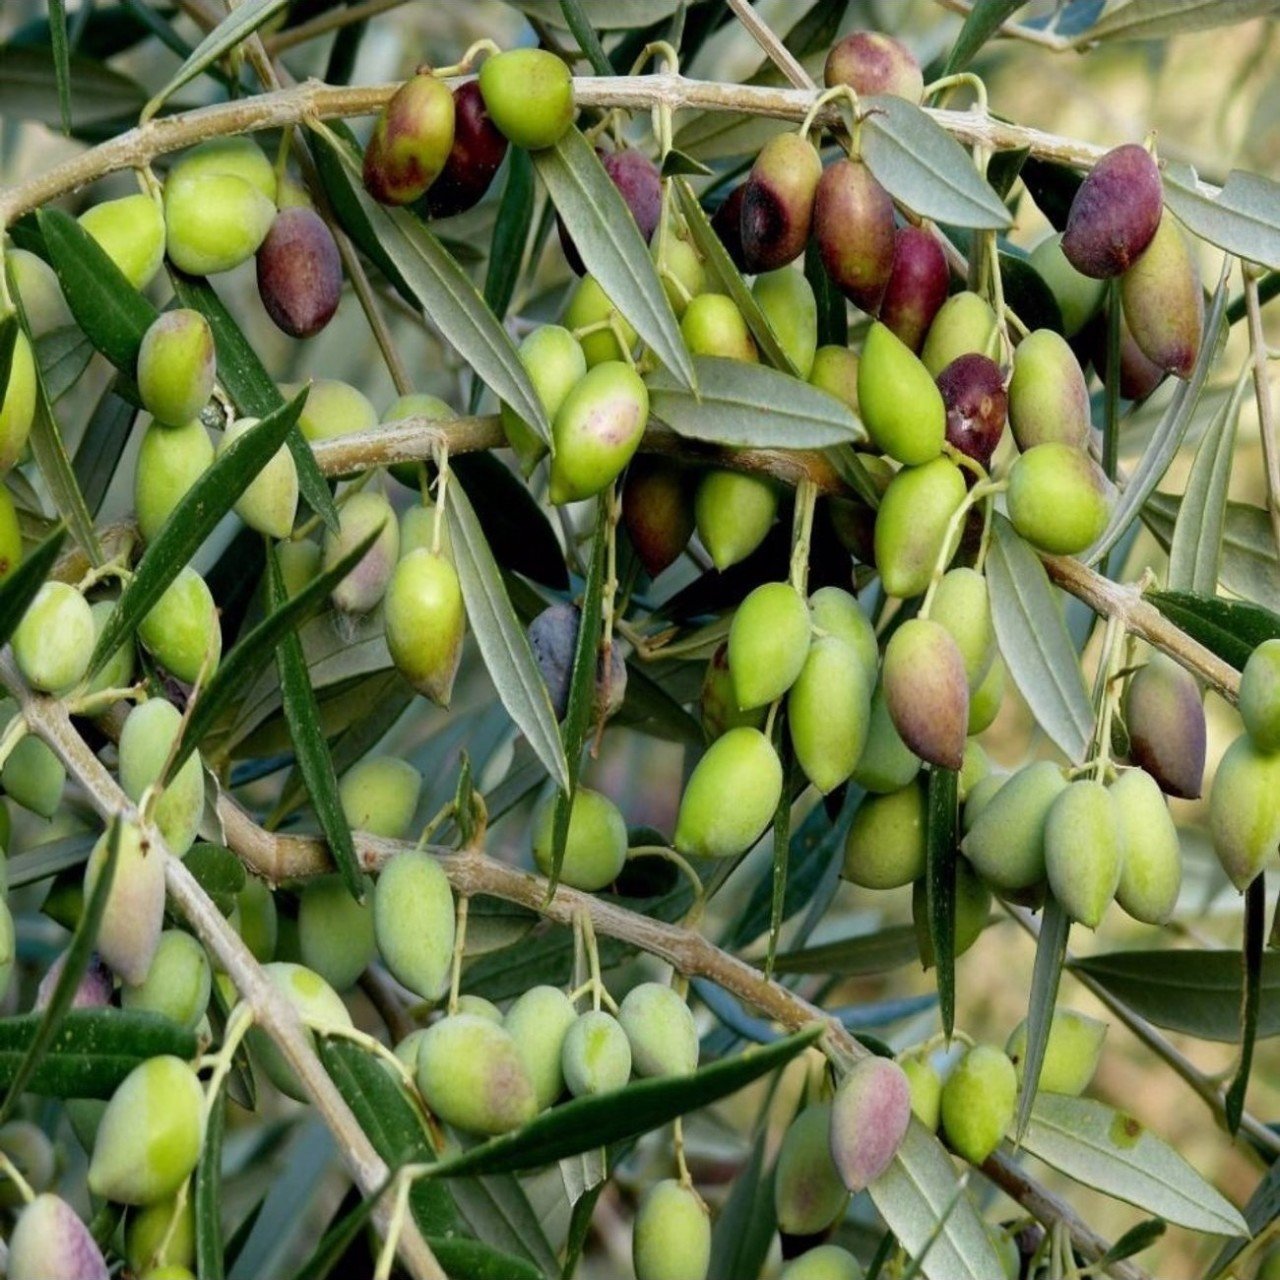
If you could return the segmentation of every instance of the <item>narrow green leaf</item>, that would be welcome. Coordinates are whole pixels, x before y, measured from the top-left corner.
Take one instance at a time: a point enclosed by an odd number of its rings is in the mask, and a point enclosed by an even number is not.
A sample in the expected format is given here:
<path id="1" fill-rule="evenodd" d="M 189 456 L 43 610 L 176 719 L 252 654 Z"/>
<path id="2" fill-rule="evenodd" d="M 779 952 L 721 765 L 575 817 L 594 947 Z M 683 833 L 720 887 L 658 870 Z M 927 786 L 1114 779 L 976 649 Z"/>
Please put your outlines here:
<path id="1" fill-rule="evenodd" d="M 555 146 L 534 153 L 534 165 L 589 274 L 595 277 L 602 289 L 678 384 L 691 390 L 699 385 L 695 367 L 647 247 L 624 199 L 606 173 L 593 149 L 579 130 L 571 127 Z"/>
<path id="2" fill-rule="evenodd" d="M 1074 43 L 1078 46 L 1087 46 L 1103 40 L 1158 39 L 1188 32 L 1220 28 L 1278 12 L 1277 0 L 1130 0 L 1127 4 L 1112 8 L 1101 20 L 1083 32 Z"/>
<path id="3" fill-rule="evenodd" d="M 596 74 L 602 76 L 613 76 L 614 69 L 603 49 L 596 31 L 584 10 L 581 0 L 559 0 L 561 10 L 566 24 L 576 40 L 582 53 L 586 56 Z"/>
<path id="4" fill-rule="evenodd" d="M 1092 734 L 1094 715 L 1080 666 L 1042 563 L 1003 516 L 997 515 L 986 568 L 993 623 L 999 650 L 1013 680 L 1043 730 L 1069 759 L 1081 759 Z"/>
<path id="5" fill-rule="evenodd" d="M 640 1080 L 619 1091 L 577 1099 L 554 1108 L 514 1133 L 497 1137 L 441 1162 L 433 1172 L 443 1177 L 519 1171 L 632 1138 L 657 1128 L 686 1113 L 703 1108 L 784 1065 L 817 1040 L 822 1028 L 815 1025 L 766 1047 L 749 1049 L 735 1058 L 707 1066 L 688 1076 Z"/>
<path id="6" fill-rule="evenodd" d="M 247 876 L 244 866 L 230 849 L 224 846 L 201 842 L 194 845 L 182 858 L 184 865 L 223 914 L 230 915 L 236 904 L 236 897 L 245 887 Z"/>
<path id="7" fill-rule="evenodd" d="M 278 408 L 226 447 L 183 497 L 144 554 L 99 637 L 90 666 L 90 675 L 96 674 L 124 642 L 131 637 L 142 620 L 192 558 L 205 539 L 281 445 L 290 428 L 295 424 L 308 395 L 305 387 L 286 405 Z"/>
<path id="8" fill-rule="evenodd" d="M 1099 1260 L 1098 1266 L 1100 1271 L 1104 1273 L 1109 1265 L 1135 1255 L 1147 1249 L 1164 1235 L 1168 1225 L 1160 1218 L 1146 1220 L 1137 1224 L 1123 1233 Z"/>
<path id="9" fill-rule="evenodd" d="M 48 9 L 52 51 L 56 75 L 62 131 L 65 135 L 70 136 L 72 125 L 70 56 L 64 0 L 48 0 Z"/>
<path id="10" fill-rule="evenodd" d="M 779 938 L 786 910 L 786 896 L 789 862 L 792 795 L 794 791 L 791 781 L 795 768 L 794 754 L 788 736 L 774 736 L 774 744 L 779 750 L 784 783 L 771 826 L 772 843 L 770 913 L 765 962 L 765 977 L 773 977 Z"/>
<path id="11" fill-rule="evenodd" d="M 196 1168 L 193 1199 L 195 1219 L 197 1268 L 200 1280 L 222 1280 L 225 1274 L 221 1219 L 222 1153 L 225 1126 L 226 1098 L 222 1088 L 209 1111 L 199 1161 Z"/>
<path id="12" fill-rule="evenodd" d="M 287 629 L 275 649 L 283 706 L 299 768 L 333 859 L 349 892 L 356 900 L 364 900 L 365 885 L 349 826 L 340 800 L 337 777 L 321 723 L 315 692 L 312 686 L 298 633 Z M 286 592 L 277 554 L 273 548 L 268 552 L 267 595 L 270 609 L 277 612 L 286 603 Z M 238 439 L 248 439 L 250 432 Z"/>
<path id="13" fill-rule="evenodd" d="M 459 1238 L 428 1238 L 427 1242 L 451 1280 L 543 1280 L 543 1272 L 531 1263 L 498 1251 L 483 1241 Z"/>
<path id="14" fill-rule="evenodd" d="M 573 1280 L 589 1237 L 591 1223 L 596 1205 L 607 1184 L 607 1180 L 601 1180 L 582 1195 L 574 1202 L 559 1280 Z"/>
<path id="15" fill-rule="evenodd" d="M 1146 598 L 1179 627 L 1241 672 L 1252 650 L 1259 644 L 1280 635 L 1280 615 L 1254 604 L 1180 592 L 1148 592 Z"/>
<path id="16" fill-rule="evenodd" d="M 327 1230 L 312 1253 L 293 1275 L 292 1280 L 326 1280 L 367 1226 L 380 1198 L 390 1186 L 395 1175 L 394 1170 L 382 1188 L 367 1198 L 358 1197 L 353 1189 L 351 1194 L 356 1197 L 356 1203 L 350 1211 L 341 1215 Z"/>
<path id="17" fill-rule="evenodd" d="M 78 383 L 96 354 L 94 347 L 78 326 L 73 323 L 42 333 L 35 341 L 35 358 L 42 372 L 50 403 L 55 405 Z M 137 398 L 130 381 L 122 378 L 119 383 L 125 392 Z"/>
<path id="18" fill-rule="evenodd" d="M 821 260 L 821 254 L 816 240 L 811 240 L 806 248 L 804 260 L 805 276 L 813 290 L 818 312 L 818 346 L 833 344 L 841 346 L 848 346 L 848 305 L 844 297 L 834 285 Z"/>
<path id="19" fill-rule="evenodd" d="M 57 70 L 51 48 L 19 47 L 10 43 L 0 46 L 0 115 L 8 120 L 34 120 L 54 128 L 62 127 L 62 101 L 57 88 Z M 72 107 L 72 128 L 83 129 L 118 122 L 122 130 L 132 124 L 145 101 L 145 92 L 136 81 L 92 58 L 73 56 L 69 59 L 70 73 L 78 91 Z"/>
<path id="20" fill-rule="evenodd" d="M 913 925 L 905 924 L 885 927 L 872 933 L 862 934 L 840 941 L 782 954 L 775 960 L 775 970 L 780 973 L 808 973 L 847 977 L 852 977 L 884 974 L 919 960 L 919 950 Z"/>
<path id="21" fill-rule="evenodd" d="M 55 564 L 65 536 L 65 526 L 59 523 L 45 538 L 0 585 L 0 646 L 8 642 L 31 601 L 49 576 Z"/>
<path id="22" fill-rule="evenodd" d="M 955 956 L 956 862 L 958 855 L 958 774 L 954 770 L 933 768 L 928 771 L 926 822 L 926 903 L 929 935 L 937 971 L 937 985 L 942 1031 L 949 1041 L 954 1029 L 955 1005 Z"/>
<path id="23" fill-rule="evenodd" d="M 517 148 L 510 152 L 507 176 L 495 221 L 483 292 L 484 300 L 498 320 L 504 319 L 520 275 L 533 214 L 534 198 L 533 166 L 528 152 Z"/>
<path id="24" fill-rule="evenodd" d="M 138 413 L 137 407 L 118 393 L 119 379 L 115 379 L 104 391 L 93 411 L 78 444 L 72 462 L 72 469 L 88 510 L 95 518 L 100 511 L 126 446 Z"/>
<path id="25" fill-rule="evenodd" d="M 966 17 L 941 73 L 947 76 L 964 70 L 987 41 L 997 32 L 998 28 L 1024 4 L 1027 0 L 977 0 Z"/>
<path id="26" fill-rule="evenodd" d="M 1280 1215 L 1280 1162 L 1272 1162 L 1256 1186 L 1244 1210 L 1247 1231 L 1226 1242 L 1204 1274 L 1204 1280 L 1217 1280 L 1228 1273 L 1228 1269 L 1245 1247 Z"/>
<path id="27" fill-rule="evenodd" d="M 1017 1140 L 1021 1141 L 1026 1131 L 1036 1098 L 1060 983 L 1071 923 L 1067 914 L 1053 896 L 1048 894 L 1043 911 L 1033 970 L 1027 1021 L 1027 1034 L 1023 1065 L 1023 1077 L 1015 1129 Z"/>
<path id="28" fill-rule="evenodd" d="M 1225 1115 L 1228 1131 L 1234 1136 L 1238 1130 L 1242 1118 L 1258 1029 L 1262 996 L 1262 967 L 1267 928 L 1266 915 L 1265 874 L 1259 874 L 1251 883 L 1245 893 L 1244 935 L 1241 956 L 1243 975 L 1243 990 L 1241 1004 L 1241 1018 L 1242 1030 L 1239 1066 L 1225 1097 Z"/>
<path id="29" fill-rule="evenodd" d="M 770 1127 L 762 1119 L 747 1162 L 735 1176 L 729 1196 L 713 1227 L 710 1271 L 707 1280 L 753 1280 L 761 1274 L 778 1226 L 774 1194 L 774 1167 L 765 1165 L 765 1151 Z"/>
<path id="30" fill-rule="evenodd" d="M 0 388 L 7 389 L 12 365 L 12 359 L 20 326 L 16 311 L 0 316 Z M 4 400 L 0 397 L 0 409 Z"/>
<path id="31" fill-rule="evenodd" d="M 483 659 L 502 702 L 559 789 L 569 791 L 569 767 L 548 692 L 532 656 L 525 633 L 517 619 L 496 564 L 467 497 L 460 486 L 450 487 L 446 507 L 452 546 L 468 616 Z"/>

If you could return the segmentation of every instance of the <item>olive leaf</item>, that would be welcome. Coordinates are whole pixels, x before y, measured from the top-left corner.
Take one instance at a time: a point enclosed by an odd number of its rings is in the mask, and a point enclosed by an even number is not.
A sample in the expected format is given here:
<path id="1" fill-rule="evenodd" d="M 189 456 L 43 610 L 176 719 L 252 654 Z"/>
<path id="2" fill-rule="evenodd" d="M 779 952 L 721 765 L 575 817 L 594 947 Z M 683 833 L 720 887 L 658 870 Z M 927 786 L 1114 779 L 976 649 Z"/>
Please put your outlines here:
<path id="1" fill-rule="evenodd" d="M 1169 209 L 1198 237 L 1244 259 L 1273 268 L 1280 267 L 1280 183 L 1260 175 L 1232 169 L 1220 193 L 1212 199 L 1201 190 L 1195 170 L 1185 163 L 1168 161 L 1163 168 L 1164 198 Z"/>
<path id="2" fill-rule="evenodd" d="M 1047 897 L 1042 916 L 1033 969 L 1026 1027 L 1027 1034 L 1022 1066 L 1023 1076 L 1015 1127 L 1016 1138 L 1021 1141 L 1031 1117 L 1049 1039 L 1072 920 L 1050 892 Z"/>

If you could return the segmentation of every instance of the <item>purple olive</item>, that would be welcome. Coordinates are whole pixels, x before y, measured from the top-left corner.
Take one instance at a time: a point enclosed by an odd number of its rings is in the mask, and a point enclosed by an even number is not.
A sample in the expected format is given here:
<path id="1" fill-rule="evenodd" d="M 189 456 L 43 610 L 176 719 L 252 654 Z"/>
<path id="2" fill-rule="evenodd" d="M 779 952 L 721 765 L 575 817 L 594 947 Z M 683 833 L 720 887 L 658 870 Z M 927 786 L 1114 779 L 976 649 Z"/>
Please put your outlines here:
<path id="1" fill-rule="evenodd" d="M 454 133 L 453 144 L 443 170 L 428 190 L 424 200 L 426 211 L 433 218 L 443 218 L 469 210 L 482 199 L 504 159 L 508 145 L 506 137 L 496 128 L 486 111 L 477 81 L 469 81 L 454 90 Z"/>
<path id="2" fill-rule="evenodd" d="M 937 383 L 946 407 L 946 439 L 952 445 L 987 469 L 1003 434 L 1007 415 L 1008 400 L 1002 373 L 994 361 L 979 353 L 967 353 L 950 362 L 938 376 Z"/>
<path id="3" fill-rule="evenodd" d="M 299 206 L 283 209 L 277 214 L 256 258 L 258 289 L 265 309 L 278 328 L 293 338 L 311 337 L 325 327 L 336 311 L 341 293 L 343 278 L 341 259 L 332 233 L 318 214 L 310 208 Z"/>

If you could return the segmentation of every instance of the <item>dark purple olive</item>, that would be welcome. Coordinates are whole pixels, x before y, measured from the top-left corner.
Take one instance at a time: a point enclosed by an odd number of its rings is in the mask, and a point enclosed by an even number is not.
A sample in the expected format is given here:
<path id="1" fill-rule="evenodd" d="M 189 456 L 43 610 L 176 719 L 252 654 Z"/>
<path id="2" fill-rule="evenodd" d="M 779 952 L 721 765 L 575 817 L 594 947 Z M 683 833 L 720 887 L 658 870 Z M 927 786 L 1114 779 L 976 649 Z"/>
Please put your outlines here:
<path id="1" fill-rule="evenodd" d="M 256 258 L 258 289 L 265 309 L 279 329 L 294 338 L 309 338 L 324 328 L 336 311 L 341 293 L 343 277 L 341 259 L 334 238 L 327 225 L 315 211 L 305 206 L 284 208 L 277 214 Z"/>
<path id="2" fill-rule="evenodd" d="M 936 380 L 946 408 L 946 439 L 953 446 L 987 469 L 1003 434 L 1007 416 L 1007 394 L 1001 369 L 990 359 L 979 353 L 968 353 L 958 357 L 946 366 Z"/>
<path id="3" fill-rule="evenodd" d="M 535 660 L 546 684 L 557 719 L 563 719 L 567 711 L 574 657 L 582 614 L 576 605 L 557 602 L 545 609 L 533 619 L 528 628 L 528 640 Z M 619 709 L 625 696 L 627 677 L 625 661 L 616 642 L 611 648 L 607 675 L 602 658 L 598 661 L 594 712 L 596 716 L 611 716 Z"/>
<path id="4" fill-rule="evenodd" d="M 746 263 L 741 232 L 741 212 L 747 184 L 743 182 L 733 189 L 711 218 L 711 225 L 738 271 L 746 271 Z"/>
<path id="5" fill-rule="evenodd" d="M 632 149 L 626 149 L 615 152 L 602 154 L 600 158 L 603 167 L 628 206 L 644 240 L 647 244 L 657 227 L 661 210 L 661 181 L 659 172 L 653 161 L 642 152 Z M 562 220 L 557 217 L 560 241 L 566 260 L 575 274 L 584 275 L 585 268 L 577 249 L 566 229 Z"/>
<path id="6" fill-rule="evenodd" d="M 508 141 L 492 122 L 485 108 L 477 81 L 469 81 L 454 90 L 455 125 L 453 145 L 443 171 L 428 190 L 424 199 L 427 215 L 436 218 L 443 218 L 463 212 L 473 207 L 483 198 L 506 154 Z"/>
<path id="7" fill-rule="evenodd" d="M 898 40 L 880 33 L 856 30 L 848 34 L 832 47 L 825 62 L 824 79 L 828 87 L 843 84 L 849 85 L 860 95 L 892 94 L 918 104 L 922 98 L 924 84 L 921 66 L 912 52 Z"/>
<path id="8" fill-rule="evenodd" d="M 918 354 L 934 318 L 948 296 L 949 271 L 943 251 L 935 236 L 920 228 L 909 226 L 897 229 L 892 267 L 880 305 L 879 318 L 905 345 Z"/>
<path id="9" fill-rule="evenodd" d="M 786 266 L 803 252 L 808 241 L 813 217 L 815 196 L 822 173 L 821 159 L 815 147 L 797 133 L 784 133 L 772 137 L 761 150 L 744 185 L 740 221 L 741 240 L 746 269 L 752 273 L 768 272 Z"/>
<path id="10" fill-rule="evenodd" d="M 695 518 L 692 483 L 689 473 L 677 464 L 662 458 L 647 455 L 635 457 L 628 468 L 622 496 L 623 522 L 635 550 L 650 577 L 655 578 L 679 557 L 694 532 Z"/>
<path id="11" fill-rule="evenodd" d="M 1149 245 L 1161 220 L 1163 199 L 1160 175 L 1153 157 L 1139 144 L 1126 144 L 1110 151 L 1100 159 L 1078 189 L 1071 205 L 1061 247 L 1069 262 L 1082 274 L 1099 280 L 1119 276 L 1131 266 Z"/>
<path id="12" fill-rule="evenodd" d="M 891 274 L 895 253 L 894 209 L 891 197 L 861 161 L 842 159 L 827 167 L 820 178 L 814 203 L 813 229 L 825 270 L 838 289 L 868 315 L 876 315 Z"/>

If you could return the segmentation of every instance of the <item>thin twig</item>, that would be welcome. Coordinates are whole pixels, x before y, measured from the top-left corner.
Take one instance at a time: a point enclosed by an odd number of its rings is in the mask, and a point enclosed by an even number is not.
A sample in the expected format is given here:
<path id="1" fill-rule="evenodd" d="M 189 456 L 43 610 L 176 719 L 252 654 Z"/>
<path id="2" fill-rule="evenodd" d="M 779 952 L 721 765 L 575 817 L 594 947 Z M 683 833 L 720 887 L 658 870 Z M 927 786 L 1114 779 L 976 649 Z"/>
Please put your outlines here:
<path id="1" fill-rule="evenodd" d="M 353 25 L 403 5 L 408 0 L 364 0 L 364 2 L 324 13 L 309 21 L 267 37 L 264 42 L 267 51 L 274 58 L 289 49 L 331 32 Z"/>
<path id="2" fill-rule="evenodd" d="M 818 87 L 803 66 L 787 48 L 783 42 L 756 13 L 748 0 L 727 0 L 727 4 L 762 50 L 796 88 L 813 91 Z"/>

